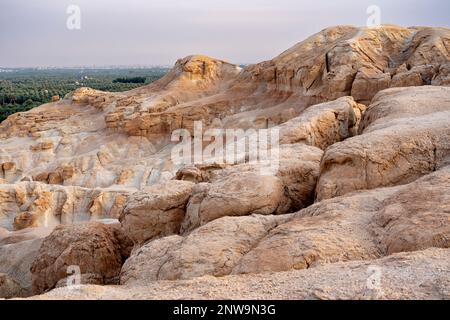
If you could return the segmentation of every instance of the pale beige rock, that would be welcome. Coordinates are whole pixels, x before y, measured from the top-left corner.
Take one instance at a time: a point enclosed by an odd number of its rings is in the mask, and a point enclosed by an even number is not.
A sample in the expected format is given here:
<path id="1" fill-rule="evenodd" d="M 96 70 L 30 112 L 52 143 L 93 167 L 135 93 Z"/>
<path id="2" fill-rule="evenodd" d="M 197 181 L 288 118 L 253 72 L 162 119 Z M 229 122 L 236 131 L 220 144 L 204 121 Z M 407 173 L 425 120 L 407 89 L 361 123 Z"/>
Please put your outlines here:
<path id="1" fill-rule="evenodd" d="M 362 103 L 369 104 L 373 97 L 380 91 L 388 88 L 392 85 L 391 82 L 391 75 L 388 73 L 382 73 L 376 69 L 368 69 L 362 68 L 357 73 L 352 85 L 351 92 L 351 96 L 356 100 Z"/>
<path id="2" fill-rule="evenodd" d="M 434 75 L 434 76 L 431 83 L 433 85 L 450 86 L 450 63 L 445 63 L 447 64 L 443 64 L 440 66 L 438 74 Z"/>
<path id="3" fill-rule="evenodd" d="M 204 186 L 194 194 L 193 200 L 189 202 L 187 209 L 186 218 L 183 222 L 182 232 L 186 232 L 191 230 L 210 221 L 226 216 L 239 216 L 255 214 L 276 214 L 284 200 L 284 191 L 282 182 L 279 178 L 272 176 L 263 176 L 257 173 L 247 172 L 243 173 L 236 173 L 219 180 L 208 186 Z"/>
<path id="4" fill-rule="evenodd" d="M 178 177 L 210 182 L 197 185 L 188 204 L 185 218 L 182 225 L 181 233 L 188 232 L 205 223 L 224 216 L 238 216 L 256 214 L 282 214 L 296 211 L 309 205 L 313 202 L 314 192 L 319 171 L 319 163 L 323 153 L 320 149 L 300 143 L 295 144 L 282 145 L 277 148 L 278 157 L 273 159 L 274 163 L 244 164 L 229 166 L 199 166 L 182 170 Z"/>
<path id="5" fill-rule="evenodd" d="M 58 281 L 67 277 L 70 273 L 68 268 L 72 266 L 76 266 L 80 268 L 81 274 L 91 274 L 98 275 L 103 280 L 103 284 L 113 283 L 118 281 L 118 277 L 122 264 L 129 255 L 131 248 L 131 242 L 123 233 L 120 226 L 112 225 L 107 225 L 95 222 L 84 223 L 68 226 L 61 225 L 56 227 L 52 233 L 44 240 L 38 252 L 31 268 L 33 293 L 39 294 L 54 288 Z"/>
<path id="6" fill-rule="evenodd" d="M 32 295 L 32 276 L 30 269 L 37 255 L 43 240 L 43 238 L 37 238 L 33 240 L 22 241 L 17 243 L 9 244 L 0 246 L 0 273 L 8 274 L 8 277 L 18 283 L 22 289 L 22 294 L 28 296 Z"/>
<path id="7" fill-rule="evenodd" d="M 344 97 L 331 102 L 315 105 L 308 108 L 298 117 L 292 119 L 284 123 L 277 127 L 280 131 L 280 144 L 304 143 L 310 145 L 315 146 L 324 150 L 331 145 L 357 134 L 359 122 L 361 119 L 362 112 L 366 109 L 363 105 L 357 104 L 352 97 Z"/>
<path id="8" fill-rule="evenodd" d="M 233 273 L 252 273 L 310 268 L 321 264 L 352 260 L 369 260 L 397 252 L 421 250 L 433 247 L 450 248 L 450 166 L 424 177 L 408 185 L 388 188 L 382 188 L 322 201 L 299 212 L 289 221 L 275 228 L 240 260 L 239 264 L 233 269 Z"/>
<path id="9" fill-rule="evenodd" d="M 280 299 L 287 300 L 310 299 L 316 300 L 341 299 L 359 300 L 364 299 L 424 299 L 441 300 L 450 298 L 450 254 L 449 249 L 434 249 L 410 253 L 395 254 L 389 257 L 376 260 L 328 264 L 320 267 L 303 270 L 263 274 L 235 275 L 216 278 L 211 276 L 187 280 L 147 282 L 138 285 L 118 286 L 82 286 L 77 290 L 62 288 L 53 290 L 43 295 L 32 297 L 32 299 L 45 300 L 62 299 L 66 300 L 79 299 L 110 299 L 114 300 L 133 299 L 145 300 L 164 299 L 196 299 L 205 300 Z M 368 278 L 377 274 L 381 273 L 381 287 L 369 286 Z"/>
<path id="10" fill-rule="evenodd" d="M 120 219 L 123 228 L 127 235 L 132 239 L 137 247 L 152 239 L 178 233 L 185 214 L 187 203 L 194 187 L 194 183 L 186 181 L 171 180 L 164 184 L 152 186 L 131 195 L 128 199 L 127 204 Z"/>
<path id="11" fill-rule="evenodd" d="M 378 94 L 365 113 L 360 127 L 362 134 L 333 145 L 327 149 L 321 163 L 321 172 L 316 191 L 318 201 L 347 193 L 356 190 L 376 188 L 382 186 L 389 186 L 407 183 L 436 170 L 450 163 L 450 88 L 444 87 L 422 87 L 416 88 L 389 89 Z"/>
<path id="12" fill-rule="evenodd" d="M 10 230 L 18 230 L 30 227 L 51 227 L 61 223 L 65 224 L 83 221 L 97 220 L 107 218 L 117 219 L 120 215 L 125 203 L 127 195 L 133 192 L 122 187 L 122 190 L 106 189 L 89 189 L 77 187 L 70 187 L 44 184 L 35 182 L 21 182 L 14 184 L 0 184 L 0 226 Z"/>
<path id="13" fill-rule="evenodd" d="M 135 251 L 125 263 L 122 269 L 120 278 L 121 284 L 140 283 L 147 281 L 170 279 L 168 280 L 185 279 L 207 275 L 221 276 L 229 274 L 244 254 L 250 250 L 262 238 L 266 235 L 268 231 L 287 219 L 290 215 L 274 216 L 263 216 L 257 215 L 242 217 L 225 217 L 211 222 L 193 231 L 185 237 L 176 235 L 151 241 Z"/>

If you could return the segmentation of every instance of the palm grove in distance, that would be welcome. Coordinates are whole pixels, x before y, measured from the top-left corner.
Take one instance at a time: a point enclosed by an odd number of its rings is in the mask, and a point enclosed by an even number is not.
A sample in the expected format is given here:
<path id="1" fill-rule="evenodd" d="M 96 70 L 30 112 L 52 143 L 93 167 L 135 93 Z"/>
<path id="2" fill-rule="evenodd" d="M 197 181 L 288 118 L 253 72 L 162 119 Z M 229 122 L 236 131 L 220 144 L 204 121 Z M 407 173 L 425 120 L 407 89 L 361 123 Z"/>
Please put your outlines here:
<path id="1" fill-rule="evenodd" d="M 118 67 L 104 68 L 83 68 L 0 68 L 0 122 L 4 120 L 10 115 L 14 113 L 26 111 L 45 103 L 49 102 L 54 98 L 62 98 L 68 93 L 80 87 L 88 87 L 99 90 L 114 92 L 126 91 L 152 82 L 160 78 L 167 73 L 169 68 L 161 67 L 123 68 Z"/>

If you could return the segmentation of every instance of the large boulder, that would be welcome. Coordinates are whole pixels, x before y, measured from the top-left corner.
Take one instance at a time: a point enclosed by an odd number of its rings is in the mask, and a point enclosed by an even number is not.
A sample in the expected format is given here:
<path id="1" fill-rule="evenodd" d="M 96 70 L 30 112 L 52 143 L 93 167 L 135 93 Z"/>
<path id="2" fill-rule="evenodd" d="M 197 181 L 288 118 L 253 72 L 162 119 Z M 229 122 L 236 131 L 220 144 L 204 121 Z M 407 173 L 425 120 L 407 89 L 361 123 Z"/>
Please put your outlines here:
<path id="1" fill-rule="evenodd" d="M 315 146 L 324 150 L 329 146 L 357 134 L 358 128 L 365 106 L 355 102 L 352 97 L 344 97 L 333 101 L 312 106 L 303 111 L 299 116 L 284 123 L 275 128 L 280 130 L 280 144 L 304 143 L 308 145 Z"/>
<path id="2" fill-rule="evenodd" d="M 391 75 L 388 73 L 383 73 L 376 69 L 361 68 L 357 73 L 353 82 L 351 92 L 352 97 L 356 100 L 362 103 L 368 104 L 377 93 L 382 90 L 389 88 L 391 84 Z"/>
<path id="3" fill-rule="evenodd" d="M 217 180 L 215 183 L 208 185 L 203 184 L 196 188 L 195 193 L 188 205 L 186 218 L 183 222 L 183 226 L 182 231 L 185 232 L 193 229 L 208 222 L 224 216 L 239 216 L 255 214 L 270 214 L 277 213 L 284 198 L 284 191 L 282 182 L 279 178 L 272 176 L 263 176 L 259 174 L 251 172 L 236 173 L 225 178 Z"/>
<path id="4" fill-rule="evenodd" d="M 106 284 L 117 283 L 119 274 L 123 263 L 130 253 L 132 244 L 130 240 L 126 237 L 118 224 L 111 224 L 107 225 L 97 222 L 90 222 L 72 225 L 63 225 L 57 226 L 51 234 L 45 238 L 33 264 L 31 268 L 33 292 L 39 294 L 54 288 L 60 280 L 67 278 L 73 270 L 71 268 L 75 265 L 81 272 L 80 276 L 84 275 L 84 279 L 94 279 L 96 284 L 100 278 L 102 284 Z"/>
<path id="5" fill-rule="evenodd" d="M 408 88 L 390 89 L 381 92 L 376 96 L 364 115 L 360 128 L 362 134 L 331 146 L 327 149 L 321 162 L 321 170 L 316 192 L 317 201 L 345 194 L 352 191 L 364 189 L 371 189 L 383 186 L 390 186 L 408 183 L 424 175 L 434 171 L 450 163 L 450 87 L 420 87 L 418 88 Z"/>
<path id="6" fill-rule="evenodd" d="M 186 206 L 195 184 L 191 182 L 185 181 L 171 180 L 164 184 L 152 186 L 133 194 L 128 198 L 126 206 L 123 213 L 120 218 L 122 226 L 127 235 L 132 239 L 136 246 L 138 246 L 154 238 L 166 236 L 178 233 L 185 215 Z"/>
<path id="7" fill-rule="evenodd" d="M 352 260 L 369 260 L 399 252 L 423 250 L 431 247 L 450 248 L 450 166 L 426 176 L 408 185 L 372 190 L 322 201 L 299 212 L 289 221 L 271 230 L 268 235 L 243 257 L 233 270 L 234 273 L 255 273 L 269 271 L 281 271 L 310 268 L 321 264 Z"/>
<path id="8" fill-rule="evenodd" d="M 239 216 L 255 214 L 282 214 L 296 211 L 313 203 L 316 184 L 319 171 L 319 164 L 323 152 L 318 148 L 300 143 L 279 145 L 277 163 L 272 172 L 266 171 L 267 168 L 264 163 L 248 163 L 216 168 L 203 166 L 197 167 L 196 176 L 207 182 L 196 185 L 187 207 L 186 215 L 182 224 L 181 232 L 186 233 L 212 220 L 225 216 Z M 195 170 L 189 169 L 190 174 L 180 176 L 190 178 Z"/>
<path id="9" fill-rule="evenodd" d="M 30 269 L 34 261 L 38 254 L 39 249 L 43 241 L 43 238 L 35 238 L 37 239 L 23 241 L 16 243 L 4 245 L 0 246 L 0 273 L 6 274 L 7 277 L 19 285 L 21 289 L 21 295 L 28 296 L 32 294 L 32 276 Z"/>
<path id="10" fill-rule="evenodd" d="M 175 235 L 151 241 L 135 251 L 125 263 L 122 269 L 120 279 L 121 284 L 144 283 L 156 280 L 163 280 L 186 279 L 206 275 L 222 276 L 231 273 L 234 267 L 246 252 L 250 251 L 270 230 L 290 217 L 289 215 L 273 216 L 266 216 L 256 215 L 241 217 L 225 217 L 211 222 L 193 231 L 185 237 Z"/>

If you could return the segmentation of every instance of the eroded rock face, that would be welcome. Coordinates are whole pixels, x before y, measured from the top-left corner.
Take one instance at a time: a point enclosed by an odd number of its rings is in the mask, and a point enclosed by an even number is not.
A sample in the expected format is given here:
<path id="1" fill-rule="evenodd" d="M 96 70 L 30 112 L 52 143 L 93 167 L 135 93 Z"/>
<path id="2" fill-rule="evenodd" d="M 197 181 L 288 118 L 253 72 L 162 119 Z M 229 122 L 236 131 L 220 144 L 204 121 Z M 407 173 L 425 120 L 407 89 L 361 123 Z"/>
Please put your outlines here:
<path id="1" fill-rule="evenodd" d="M 422 250 L 432 247 L 449 248 L 450 225 L 449 220 L 450 192 L 450 166 L 407 185 L 389 188 L 382 188 L 322 201 L 297 213 L 290 221 L 275 228 L 254 248 L 244 256 L 234 269 L 233 273 L 255 273 L 269 271 L 281 271 L 310 268 L 321 264 L 352 260 L 370 260 L 398 252 Z"/>
<path id="2" fill-rule="evenodd" d="M 194 172 L 198 180 L 207 181 L 196 186 L 187 206 L 186 216 L 182 224 L 181 233 L 186 233 L 210 221 L 225 216 L 239 216 L 255 214 L 283 214 L 296 211 L 313 203 L 314 191 L 319 173 L 319 163 L 323 153 L 320 149 L 300 143 L 282 145 L 277 148 L 277 164 L 271 169 L 269 165 L 261 164 L 240 164 L 232 166 L 221 166 L 217 167 L 201 166 L 190 168 L 188 174 L 186 170 L 180 172 L 180 179 L 186 177 L 191 178 Z"/>
<path id="3" fill-rule="evenodd" d="M 36 238 L 36 239 L 18 242 L 19 243 L 8 244 L 0 246 L 0 273 L 6 274 L 9 278 L 19 285 L 21 289 L 21 295 L 29 296 L 33 294 L 32 287 L 32 276 L 30 269 L 34 261 L 38 254 L 39 249 L 43 241 L 43 238 Z"/>
<path id="4" fill-rule="evenodd" d="M 123 233 L 120 227 L 116 225 L 107 225 L 96 222 L 90 222 L 67 226 L 61 225 L 56 227 L 54 231 L 44 240 L 38 252 L 31 268 L 33 293 L 39 294 L 54 288 L 59 281 L 68 277 L 72 271 L 71 267 L 77 266 L 82 274 L 86 275 L 85 280 L 90 278 L 102 280 L 101 284 L 109 284 L 118 282 L 118 277 L 122 264 L 128 256 L 131 250 L 131 242 Z"/>
<path id="5" fill-rule="evenodd" d="M 362 116 L 362 112 L 365 110 L 365 106 L 356 103 L 352 97 L 344 97 L 331 102 L 315 105 L 308 108 L 298 117 L 292 119 L 284 123 L 278 127 L 280 131 L 280 144 L 304 143 L 308 145 L 315 146 L 324 150 L 331 145 L 357 134 L 358 126 Z"/>
<path id="6" fill-rule="evenodd" d="M 382 188 L 322 201 L 292 215 L 231 217 L 220 218 L 198 228 L 183 237 L 177 235 L 156 240 L 148 243 L 135 252 L 125 264 L 121 274 L 121 283 L 133 283 L 160 280 L 186 279 L 208 275 L 220 276 L 230 274 L 273 272 L 313 268 L 325 264 L 356 260 L 372 260 L 399 252 L 423 250 L 431 247 L 450 248 L 449 202 L 450 188 L 450 166 L 407 185 L 388 188 Z"/>
<path id="7" fill-rule="evenodd" d="M 66 224 L 84 221 L 103 219 L 117 219 L 122 212 L 125 200 L 130 191 L 126 190 L 113 190 L 91 189 L 42 184 L 37 182 L 22 182 L 15 184 L 0 184 L 0 226 L 10 230 L 21 230 L 30 227 L 51 227 L 61 223 Z"/>
<path id="8" fill-rule="evenodd" d="M 167 281 L 154 281 L 144 282 L 137 286 L 83 286 L 78 290 L 72 290 L 64 288 L 54 290 L 44 295 L 32 297 L 39 300 L 58 299 L 156 299 L 213 299 L 225 300 L 230 299 L 285 299 L 322 299 L 349 299 L 353 300 L 368 299 L 449 299 L 450 272 L 448 268 L 450 261 L 450 249 L 434 249 L 398 254 L 384 258 L 370 261 L 357 261 L 330 264 L 310 269 L 285 272 L 262 274 L 236 275 L 215 278 L 210 276 L 189 280 Z M 382 269 L 382 288 L 367 285 L 368 276 Z"/>
<path id="9" fill-rule="evenodd" d="M 147 241 L 156 238 L 176 234 L 180 231 L 181 224 L 184 218 L 187 203 L 192 193 L 194 183 L 186 181 L 171 180 L 164 184 L 153 186 L 131 195 L 120 219 L 123 228 L 127 235 L 132 239 L 136 246 L 141 245 Z"/>
<path id="10" fill-rule="evenodd" d="M 345 194 L 351 191 L 403 184 L 410 182 L 426 174 L 434 171 L 450 163 L 450 89 L 446 87 L 421 87 L 419 88 L 410 88 L 392 89 L 379 93 L 365 113 L 360 128 L 362 134 L 333 145 L 326 151 L 321 163 L 321 172 L 317 188 L 317 201 Z"/>
<path id="11" fill-rule="evenodd" d="M 206 275 L 220 276 L 229 274 L 244 254 L 250 250 L 268 231 L 287 219 L 290 215 L 276 216 L 263 216 L 258 215 L 242 217 L 225 217 L 211 222 L 195 230 L 185 237 L 176 235 L 152 241 L 135 251 L 125 263 L 122 269 L 120 278 L 121 284 L 139 283 L 140 281 L 186 279 Z"/>
<path id="12" fill-rule="evenodd" d="M 13 279 L 7 275 L 2 273 L 0 273 L 0 298 L 4 298 L 8 299 L 9 298 L 18 297 L 22 295 L 22 289 L 18 283 Z"/>
<path id="13" fill-rule="evenodd" d="M 372 29 L 342 26 L 325 29 L 270 60 L 243 68 L 226 62 L 200 55 L 180 59 L 166 76 L 150 85 L 127 92 L 109 93 L 82 87 L 62 99 L 25 112 L 12 115 L 0 125 L 0 181 L 5 184 L 18 185 L 22 182 L 37 182 L 50 185 L 47 196 L 38 196 L 36 207 L 45 208 L 47 202 L 51 202 L 48 215 L 33 209 L 9 208 L 6 220 L 0 221 L 0 225 L 8 229 L 41 226 L 43 216 L 67 216 L 54 208 L 62 201 L 54 201 L 54 195 L 70 198 L 72 187 L 83 200 L 89 197 L 88 210 L 97 211 L 91 215 L 117 216 L 125 205 L 127 193 L 134 193 L 154 184 L 160 184 L 172 179 L 180 168 L 171 161 L 171 133 L 176 129 L 186 129 L 193 133 L 194 121 L 203 121 L 204 129 L 216 126 L 218 119 L 222 128 L 258 129 L 278 126 L 285 131 L 282 137 L 282 143 L 302 142 L 323 149 L 356 133 L 363 103 L 367 104 L 379 90 L 398 85 L 444 85 L 448 83 L 449 45 L 449 30 L 442 28 L 403 28 L 395 26 L 384 26 Z M 80 189 L 73 187 L 104 190 L 105 194 L 93 198 Z M 350 98 L 340 99 L 333 103 L 307 108 L 318 103 L 328 102 L 352 94 L 355 101 Z M 86 215 L 85 205 L 73 215 Z M 112 196 L 113 190 L 123 191 L 119 197 Z M 57 189 L 57 185 L 70 189 Z"/>

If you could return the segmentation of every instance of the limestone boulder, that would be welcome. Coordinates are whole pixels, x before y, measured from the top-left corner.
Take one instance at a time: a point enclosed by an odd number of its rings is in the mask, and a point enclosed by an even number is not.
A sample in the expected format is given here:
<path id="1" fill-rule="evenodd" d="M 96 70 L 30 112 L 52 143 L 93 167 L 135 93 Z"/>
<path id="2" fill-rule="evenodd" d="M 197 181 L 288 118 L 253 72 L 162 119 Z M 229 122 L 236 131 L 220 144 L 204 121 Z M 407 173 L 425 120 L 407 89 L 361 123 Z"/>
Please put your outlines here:
<path id="1" fill-rule="evenodd" d="M 282 182 L 279 178 L 272 176 L 263 176 L 250 172 L 245 173 L 237 173 L 226 178 L 218 180 L 214 183 L 208 186 L 203 186 L 198 190 L 193 199 L 189 203 L 187 210 L 187 215 L 183 222 L 182 232 L 186 232 L 206 223 L 224 216 L 239 216 L 255 214 L 264 214 L 264 215 L 276 213 L 280 206 L 284 200 L 284 191 Z"/>
<path id="2" fill-rule="evenodd" d="M 102 279 L 102 284 L 106 284 L 117 283 L 119 274 L 123 263 L 130 253 L 132 245 L 131 241 L 124 235 L 119 225 L 107 225 L 96 222 L 90 222 L 72 225 L 63 225 L 57 226 L 51 234 L 43 240 L 42 244 L 31 267 L 33 293 L 39 294 L 54 288 L 59 281 L 68 277 L 73 271 L 75 267 L 79 268 L 81 275 L 86 274 L 94 276 L 89 278 L 98 278 Z"/>
<path id="3" fill-rule="evenodd" d="M 185 237 L 175 235 L 151 241 L 135 251 L 125 263 L 122 269 L 120 279 L 121 284 L 146 283 L 150 281 L 163 280 L 187 279 L 205 275 L 221 276 L 229 274 L 242 257 L 248 251 L 273 228 L 287 219 L 290 215 L 274 216 L 266 216 L 257 215 L 241 217 L 225 217 L 211 222 L 193 231 Z"/>
<path id="4" fill-rule="evenodd" d="M 183 221 L 181 233 L 188 232 L 215 219 L 225 216 L 239 216 L 255 214 L 281 214 L 294 212 L 313 203 L 315 188 L 319 171 L 320 160 L 323 153 L 320 149 L 300 143 L 280 145 L 277 149 L 277 158 L 268 163 L 247 163 L 217 168 L 213 170 L 209 167 L 195 167 L 198 172 L 196 176 L 206 178 L 207 182 L 198 184 L 194 190 L 187 207 L 186 215 Z"/>
<path id="5" fill-rule="evenodd" d="M 155 238 L 179 233 L 186 210 L 186 206 L 191 195 L 195 184 L 187 181 L 171 180 L 164 184 L 152 186 L 131 195 L 128 200 L 120 219 L 123 228 L 126 234 L 132 239 L 136 246 L 142 245 L 144 243 Z"/>
<path id="6" fill-rule="evenodd" d="M 316 200 L 321 200 L 345 194 L 351 191 L 403 184 L 411 182 L 450 163 L 450 88 L 444 87 L 422 87 L 414 88 L 389 89 L 378 94 L 365 113 L 360 128 L 361 134 L 331 146 L 326 151 L 321 162 L 321 171 L 316 191 Z"/>
<path id="7" fill-rule="evenodd" d="M 251 250 L 247 253 L 233 269 L 233 273 L 252 273 L 280 271 L 311 268 L 323 264 L 354 260 L 371 260 L 398 252 L 417 251 L 433 247 L 450 248 L 450 222 L 450 166 L 445 168 L 407 185 L 366 191 L 322 201 L 295 214 L 291 220 L 274 228 Z"/>
<path id="8" fill-rule="evenodd" d="M 447 64 L 443 64 L 440 66 L 438 74 L 434 75 L 434 76 L 431 83 L 432 85 L 441 86 L 449 86 L 450 84 L 450 63 L 445 63 Z"/>
<path id="9" fill-rule="evenodd" d="M 43 241 L 42 237 L 37 239 L 18 242 L 16 243 L 1 245 L 0 248 L 0 273 L 6 274 L 8 279 L 10 279 L 15 283 L 19 285 L 21 289 L 21 295 L 28 296 L 32 295 L 32 276 L 30 269 L 34 261 L 38 254 L 39 249 Z M 11 284 L 11 281 L 7 282 Z"/>
<path id="10" fill-rule="evenodd" d="M 359 125 L 365 106 L 355 102 L 352 97 L 344 97 L 334 101 L 316 105 L 309 107 L 298 116 L 282 124 L 275 128 L 280 130 L 280 144 L 285 144 L 302 143 L 320 148 L 324 150 L 331 145 L 357 134 Z"/>
<path id="11" fill-rule="evenodd" d="M 357 101 L 365 104 L 369 104 L 375 94 L 382 90 L 389 88 L 391 85 L 391 75 L 388 73 L 382 73 L 378 70 L 362 68 L 357 73 L 352 85 L 351 92 L 351 96 Z"/>

